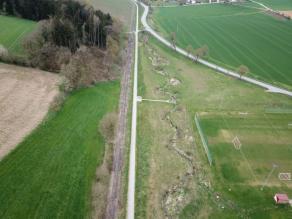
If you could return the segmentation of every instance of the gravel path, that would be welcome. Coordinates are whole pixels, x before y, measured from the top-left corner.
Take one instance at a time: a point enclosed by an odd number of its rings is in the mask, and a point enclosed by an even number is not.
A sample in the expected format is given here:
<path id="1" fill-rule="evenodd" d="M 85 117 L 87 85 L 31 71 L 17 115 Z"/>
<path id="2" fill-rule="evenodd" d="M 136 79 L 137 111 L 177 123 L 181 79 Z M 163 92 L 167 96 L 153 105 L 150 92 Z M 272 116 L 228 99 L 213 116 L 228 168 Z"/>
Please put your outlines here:
<path id="1" fill-rule="evenodd" d="M 124 155 L 125 138 L 126 134 L 127 124 L 127 119 L 129 100 L 129 94 L 131 85 L 130 83 L 132 62 L 133 58 L 132 59 L 133 54 L 134 42 L 133 36 L 129 35 L 128 44 L 126 54 L 127 58 L 124 67 L 121 83 L 121 89 L 119 107 L 119 111 L 117 131 L 116 136 L 113 155 L 113 165 L 110 182 L 107 200 L 106 216 L 104 217 L 107 219 L 114 219 L 118 218 L 119 214 L 120 207 L 119 205 L 121 197 L 123 161 Z"/>
<path id="2" fill-rule="evenodd" d="M 138 31 L 139 25 L 139 8 L 137 2 L 138 1 L 135 1 L 136 9 L 136 17 L 135 38 L 135 54 L 134 75 L 133 95 L 132 116 L 131 137 L 130 154 L 129 169 L 128 190 L 127 215 L 127 219 L 134 219 L 135 197 L 135 193 L 136 161 L 136 138 L 137 116 L 137 106 L 138 74 L 138 37 L 139 29 Z"/>

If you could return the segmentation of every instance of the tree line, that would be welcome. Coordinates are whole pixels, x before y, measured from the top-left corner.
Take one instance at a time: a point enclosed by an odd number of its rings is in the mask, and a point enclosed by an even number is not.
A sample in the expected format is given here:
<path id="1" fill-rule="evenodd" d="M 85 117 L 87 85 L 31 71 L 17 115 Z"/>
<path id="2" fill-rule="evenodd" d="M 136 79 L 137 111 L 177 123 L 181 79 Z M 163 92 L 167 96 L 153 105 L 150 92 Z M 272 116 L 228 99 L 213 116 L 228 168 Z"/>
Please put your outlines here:
<path id="1" fill-rule="evenodd" d="M 94 10 L 93 8 L 72 0 L 54 1 L 56 0 L 0 0 L 0 8 L 1 12 L 10 15 L 18 16 L 24 18 L 39 21 L 45 19 L 50 19 L 51 21 L 49 31 L 48 33 L 44 33 L 44 40 L 53 42 L 57 46 L 67 47 L 74 53 L 81 45 L 92 46 L 97 46 L 100 48 L 106 48 L 107 36 L 111 28 L 113 21 L 109 14 L 105 14 L 99 10 Z"/>
<path id="2" fill-rule="evenodd" d="M 62 74 L 65 78 L 63 85 L 64 90 L 69 91 L 77 88 L 94 84 L 100 81 L 111 80 L 118 76 L 116 73 L 121 66 L 123 61 L 123 54 L 121 40 L 123 40 L 121 33 L 122 24 L 115 20 L 110 15 L 95 9 L 91 6 L 72 0 L 0 0 L 0 14 L 14 16 L 39 21 L 37 26 L 33 32 L 26 36 L 22 43 L 23 48 L 25 52 L 25 56 L 19 56 L 15 54 L 11 54 L 6 48 L 0 48 L 0 61 L 20 65 L 39 68 L 45 70 Z"/>

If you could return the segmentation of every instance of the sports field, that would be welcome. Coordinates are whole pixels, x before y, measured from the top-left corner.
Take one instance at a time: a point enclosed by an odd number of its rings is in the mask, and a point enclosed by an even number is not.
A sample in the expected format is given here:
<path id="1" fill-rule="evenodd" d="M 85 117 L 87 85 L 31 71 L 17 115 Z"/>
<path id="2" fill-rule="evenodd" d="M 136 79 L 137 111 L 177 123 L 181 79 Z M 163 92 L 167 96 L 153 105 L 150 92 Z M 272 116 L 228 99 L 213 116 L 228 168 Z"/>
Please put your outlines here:
<path id="1" fill-rule="evenodd" d="M 278 218 L 287 218 L 291 211 L 289 208 L 274 213 L 271 206 L 273 194 L 281 192 L 292 196 L 291 190 L 292 186 L 291 176 L 292 172 L 291 165 L 292 167 L 291 155 L 292 147 L 290 142 L 292 141 L 291 128 L 292 114 L 256 114 L 240 112 L 232 113 L 217 113 L 212 114 L 204 113 L 200 116 L 201 126 L 208 143 L 209 149 L 211 153 L 213 161 L 213 165 L 211 168 L 214 174 L 214 180 L 221 184 L 220 193 L 225 193 L 227 197 L 231 197 L 242 206 L 249 206 L 249 215 L 259 215 L 254 218 L 269 218 L 278 214 Z M 257 209 L 252 206 L 256 203 L 262 207 Z M 239 197 L 242 192 L 246 193 L 245 198 Z M 225 200 L 221 200 L 223 205 Z M 239 212 L 242 209 L 238 208 Z"/>
<path id="2" fill-rule="evenodd" d="M 4 16 L 0 15 L 0 44 L 2 45 L 12 53 L 20 54 L 24 53 L 21 45 L 22 41 L 23 38 L 36 27 L 36 22 L 31 21 L 14 17 L 12 17 Z"/>
<path id="3" fill-rule="evenodd" d="M 155 9 L 153 17 L 154 24 L 163 35 L 170 39 L 170 32 L 176 32 L 176 40 L 178 45 L 185 49 L 189 44 L 196 48 L 206 45 L 209 47 L 209 51 L 208 60 L 228 68 L 236 70 L 242 64 L 248 66 L 251 72 L 247 75 L 281 86 L 292 87 L 292 62 L 290 61 L 292 54 L 292 22 L 287 20 L 278 18 L 265 14 L 261 10 L 234 5 L 214 5 L 168 8 L 159 8 Z"/>
<path id="4" fill-rule="evenodd" d="M 265 5 L 272 8 L 272 9 L 279 10 L 291 10 L 292 8 L 292 1 L 290 0 L 257 0 L 257 2 L 263 3 Z"/>
<path id="5" fill-rule="evenodd" d="M 119 81 L 111 82 L 101 83 L 93 87 L 73 92 L 65 102 L 61 110 L 55 113 L 52 112 L 47 119 L 10 154 L 6 158 L 0 162 L 0 218 L 88 218 L 90 213 L 91 188 L 97 166 L 100 165 L 103 159 L 105 147 L 103 138 L 99 132 L 99 122 L 106 113 L 115 111 L 118 107 L 119 87 Z"/>

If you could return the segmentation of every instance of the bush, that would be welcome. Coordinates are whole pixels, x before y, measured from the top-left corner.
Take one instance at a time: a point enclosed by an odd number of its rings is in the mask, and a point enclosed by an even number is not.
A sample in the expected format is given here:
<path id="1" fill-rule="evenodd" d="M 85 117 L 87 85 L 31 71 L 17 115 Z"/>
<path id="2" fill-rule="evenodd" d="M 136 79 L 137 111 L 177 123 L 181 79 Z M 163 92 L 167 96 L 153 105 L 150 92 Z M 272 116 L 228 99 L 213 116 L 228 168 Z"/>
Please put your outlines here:
<path id="1" fill-rule="evenodd" d="M 8 55 L 8 51 L 4 46 L 0 44 L 0 57 L 2 58 L 3 57 L 7 57 Z"/>
<path id="2" fill-rule="evenodd" d="M 115 113 L 107 113 L 103 118 L 100 123 L 99 128 L 100 133 L 101 133 L 108 144 L 113 144 L 114 142 L 116 132 L 117 118 L 117 114 Z"/>
<path id="3" fill-rule="evenodd" d="M 101 81 L 105 81 L 113 79 L 112 73 L 108 71 L 108 67 L 104 63 L 105 57 L 105 53 L 97 48 L 81 47 L 71 58 L 68 64 L 62 67 L 61 74 L 67 79 L 67 83 L 64 87 L 66 91 L 70 91 L 76 89 L 89 86 Z"/>

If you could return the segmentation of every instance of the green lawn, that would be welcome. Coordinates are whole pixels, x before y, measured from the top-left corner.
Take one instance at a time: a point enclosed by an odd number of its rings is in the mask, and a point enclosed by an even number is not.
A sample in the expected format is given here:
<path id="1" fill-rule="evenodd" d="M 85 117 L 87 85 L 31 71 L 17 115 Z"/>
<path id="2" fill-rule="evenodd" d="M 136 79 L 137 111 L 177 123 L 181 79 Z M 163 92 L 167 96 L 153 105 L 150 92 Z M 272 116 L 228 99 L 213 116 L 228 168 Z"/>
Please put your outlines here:
<path id="1" fill-rule="evenodd" d="M 220 5 L 167 8 L 161 8 L 155 9 L 153 17 L 154 25 L 159 31 L 168 38 L 171 32 L 176 32 L 177 38 L 177 44 L 183 48 L 190 44 L 195 48 L 205 45 L 209 46 L 209 54 L 206 58 L 210 61 L 234 70 L 241 64 L 248 66 L 251 72 L 249 75 L 271 83 L 292 88 L 292 64 L 291 60 L 292 52 L 292 21 L 277 18 L 265 14 L 259 10 L 240 6 Z"/>
<path id="2" fill-rule="evenodd" d="M 6 48 L 11 52 L 17 54 L 23 54 L 23 50 L 21 44 L 24 37 L 36 27 L 36 22 L 31 21 L 14 17 L 12 17 L 4 16 L 0 15 L 0 44 L 4 46 Z"/>
<path id="3" fill-rule="evenodd" d="M 280 10 L 292 10 L 292 0 L 257 0 L 257 1 L 262 3 L 273 9 Z"/>
<path id="4" fill-rule="evenodd" d="M 119 88 L 119 81 L 114 82 L 100 83 L 94 87 L 80 90 L 72 93 L 68 98 L 61 110 L 54 114 L 50 114 L 47 120 L 43 123 L 17 147 L 17 149 L 7 156 L 0 164 L 0 218 L 85 218 L 89 215 L 91 192 L 91 187 L 97 166 L 102 163 L 104 152 L 104 141 L 98 130 L 99 122 L 105 114 L 116 110 L 118 106 Z"/>
<path id="5" fill-rule="evenodd" d="M 255 114 L 251 113 L 245 114 L 232 113 L 206 114 L 200 116 L 201 125 L 208 142 L 210 151 L 212 155 L 214 164 L 211 168 L 214 175 L 214 181 L 218 192 L 227 198 L 233 200 L 233 204 L 238 205 L 238 212 L 234 212 L 229 209 L 231 215 L 245 215 L 254 218 L 288 218 L 292 211 L 289 207 L 281 209 L 278 209 L 273 206 L 273 195 L 280 192 L 287 193 L 291 198 L 292 194 L 291 189 L 292 185 L 291 181 L 281 181 L 278 177 L 279 173 L 291 172 L 292 160 L 291 162 L 292 147 L 290 143 L 292 141 L 291 130 L 288 125 L 292 120 L 292 114 Z M 232 140 L 237 136 L 242 145 L 239 149 L 234 147 Z M 225 213 L 216 213 L 217 218 L 225 218 Z M 228 209 L 226 200 L 220 200 Z M 243 192 L 246 197 L 242 197 Z M 245 212 L 245 208 L 250 210 Z"/>

